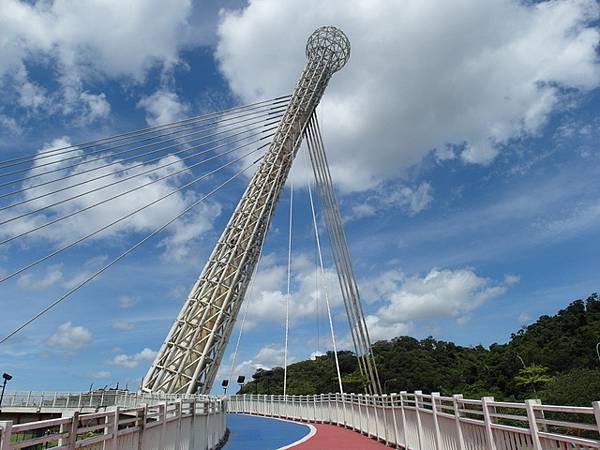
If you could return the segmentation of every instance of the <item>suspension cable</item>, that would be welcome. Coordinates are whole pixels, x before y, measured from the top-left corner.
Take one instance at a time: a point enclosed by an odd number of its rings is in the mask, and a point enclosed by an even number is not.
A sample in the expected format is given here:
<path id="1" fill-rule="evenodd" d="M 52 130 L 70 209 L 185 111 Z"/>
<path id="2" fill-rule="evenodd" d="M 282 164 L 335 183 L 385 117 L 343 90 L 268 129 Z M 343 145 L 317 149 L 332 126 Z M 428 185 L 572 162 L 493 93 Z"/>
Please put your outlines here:
<path id="1" fill-rule="evenodd" d="M 0 198 L 2 198 L 58 182 L 71 178 L 80 176 L 89 173 L 94 172 L 100 169 L 119 164 L 145 156 L 161 152 L 167 148 L 177 147 L 177 145 L 171 146 L 155 150 L 139 155 L 119 160 L 68 175 L 48 181 L 32 185 L 6 193 L 0 194 Z M 169 156 L 176 156 L 195 148 L 195 147 L 188 147 L 178 151 L 169 153 L 149 160 L 143 161 L 128 168 L 122 170 L 107 172 L 102 176 L 109 176 L 113 174 L 121 173 L 146 164 L 164 159 Z M 238 126 L 226 131 L 234 131 L 238 129 L 244 129 L 244 131 L 228 136 L 233 137 L 242 133 L 256 129 L 259 129 L 261 125 L 259 125 L 255 128 L 247 128 L 250 124 L 244 126 Z M 277 122 L 281 115 L 276 115 L 272 121 L 270 119 L 261 126 L 267 126 Z M 0 185 L 0 187 L 13 184 L 13 181 Z M 23 178 L 23 180 L 37 177 L 36 176 Z M 206 141 L 202 145 L 210 143 L 213 141 Z M 56 171 L 66 170 L 62 168 Z M 215 133 L 214 135 L 223 134 L 221 133 Z M 205 135 L 203 138 L 209 137 Z M 262 122 L 256 122 L 259 124 Z"/>
<path id="2" fill-rule="evenodd" d="M 323 288 L 329 325 L 331 336 L 339 388 L 342 395 L 344 393 L 340 368 L 335 334 L 330 305 L 327 284 L 325 276 L 323 257 L 321 247 L 314 202 L 310 183 L 307 179 L 307 186 L 312 217 L 314 232 L 321 276 L 321 280 Z M 304 155 L 305 166 L 307 166 L 306 152 Z"/>
<path id="3" fill-rule="evenodd" d="M 256 133 L 238 139 L 230 142 L 227 142 L 176 160 L 117 180 L 53 203 L 44 206 L 37 209 L 31 210 L 1 221 L 0 226 L 13 221 L 42 211 L 68 202 L 70 201 L 101 190 L 112 187 L 123 182 L 145 175 L 182 162 L 188 159 L 197 157 L 225 146 L 237 143 L 275 129 L 277 127 L 271 127 Z M 48 193 L 0 208 L 0 211 L 19 205 L 30 202 L 73 187 L 73 185 Z M 171 177 L 182 172 L 181 170 L 168 174 L 165 176 L 152 181 L 152 184 L 163 179 Z M 76 186 L 88 183 L 95 179 L 91 179 L 74 185 Z M 231 153 L 231 151 L 218 154 L 217 157 Z M 215 158 L 209 158 L 201 161 L 202 164 Z M 135 188 L 135 190 L 148 185 L 148 184 Z M 224 139 L 218 139 L 212 142 L 218 142 Z M 206 144 L 202 144 L 196 147 L 201 147 Z M 186 149 L 190 150 L 195 147 Z"/>
<path id="4" fill-rule="evenodd" d="M 290 195 L 289 218 L 288 241 L 287 280 L 287 288 L 285 304 L 285 329 L 284 352 L 284 378 L 283 389 L 284 401 L 287 397 L 287 372 L 288 350 L 289 326 L 289 308 L 291 292 L 291 275 L 292 253 L 292 242 L 293 220 L 293 208 L 294 188 L 293 181 L 290 182 Z"/>
<path id="5" fill-rule="evenodd" d="M 355 347 L 361 373 L 368 377 L 369 383 L 366 387 L 368 391 L 375 394 L 382 391 L 374 357 L 371 349 L 369 335 L 359 295 L 358 288 L 351 261 L 335 195 L 330 174 L 319 124 L 316 115 L 312 115 L 308 129 L 313 146 L 309 147 L 311 159 L 321 196 L 325 203 L 326 221 L 332 243 L 332 252 L 338 268 L 338 274 L 344 302 L 348 307 L 351 331 L 356 334 Z"/>
<path id="6" fill-rule="evenodd" d="M 311 118 L 306 131 L 306 140 L 309 150 L 309 154 L 313 168 L 316 183 L 323 205 L 324 218 L 329 231 L 330 225 L 330 216 L 331 208 L 328 202 L 329 199 L 322 180 L 321 168 L 314 154 L 317 150 L 313 127 L 313 122 Z M 349 293 L 346 290 L 345 274 L 338 268 L 338 277 L 342 295 L 344 302 L 344 306 L 349 322 L 349 328 L 359 367 L 361 374 L 365 374 L 366 370 L 362 356 L 362 346 L 359 346 L 360 343 L 356 328 L 354 326 L 356 319 L 352 306 L 348 300 Z M 334 236 L 330 232 L 330 243 L 332 250 L 332 254 L 337 268 L 339 267 L 338 254 L 336 251 Z"/>
<path id="7" fill-rule="evenodd" d="M 108 263 L 86 278 L 59 298 L 44 308 L 28 320 L 24 322 L 11 332 L 0 340 L 0 344 L 5 342 L 20 331 L 55 307 L 73 294 L 131 253 L 146 242 L 165 229 L 196 206 L 207 199 L 212 195 L 238 177 L 260 161 L 263 157 L 261 156 L 249 165 L 239 171 L 205 195 L 191 204 L 180 213 L 166 222 L 156 229 Z"/>
<path id="8" fill-rule="evenodd" d="M 249 307 L 249 301 L 245 300 L 244 310 L 242 314 L 242 318 L 234 350 L 230 372 L 229 380 L 232 380 L 237 360 L 238 353 L 243 332 Z M 265 239 L 262 239 L 260 246 L 256 265 L 255 265 L 253 273 L 250 280 L 250 284 L 247 293 L 244 298 L 249 297 L 254 291 L 255 282 L 259 267 L 261 263 L 263 254 Z M 274 204 L 273 202 L 269 209 L 268 219 L 269 221 L 273 212 Z M 265 230 L 265 236 L 267 231 Z"/>
<path id="9" fill-rule="evenodd" d="M 213 175 L 221 170 L 238 162 L 270 144 L 265 144 L 209 172 L 162 196 L 151 202 L 140 207 L 124 216 L 121 217 L 60 248 L 49 254 L 32 262 L 5 276 L 0 279 L 0 283 L 4 282 L 37 265 L 47 260 L 68 249 L 73 247 L 86 240 L 127 219 L 142 211 L 179 192 L 196 183 Z"/>
<path id="10" fill-rule="evenodd" d="M 119 134 L 93 141 L 76 144 L 72 144 L 64 147 L 38 152 L 29 153 L 28 155 L 4 160 L 0 160 L 0 168 L 4 168 L 15 165 L 39 159 L 51 157 L 109 143 L 116 142 L 135 137 L 158 132 L 168 129 L 186 126 L 192 123 L 202 122 L 216 117 L 220 117 L 246 110 L 258 109 L 267 104 L 275 105 L 289 101 L 290 95 L 258 102 L 221 111 L 196 116 L 169 123 L 128 132 Z M 15 161 L 21 161 L 15 164 L 7 164 Z"/>
<path id="11" fill-rule="evenodd" d="M 239 124 L 259 118 L 264 118 L 272 116 L 273 112 L 268 112 L 238 121 L 233 128 L 219 131 L 219 132 L 207 135 L 199 134 L 216 127 L 207 127 L 179 136 L 178 139 L 195 135 L 200 135 L 200 137 L 182 142 L 188 144 L 206 138 L 244 127 L 244 125 Z M 33 174 L 19 179 L 13 180 L 0 184 L 0 187 L 2 187 L 24 181 L 30 179 L 44 176 L 49 174 L 63 171 L 75 167 L 89 164 L 96 161 L 107 159 L 103 156 L 92 158 L 73 164 L 62 167 Z M 147 144 L 111 154 L 112 158 L 122 155 L 131 153 L 135 151 L 157 145 L 161 145 L 174 139 L 167 139 L 169 140 Z M 172 148 L 176 148 L 183 143 L 175 143 L 143 154 L 136 155 L 132 158 L 138 158 L 150 154 L 154 154 Z M 34 172 L 41 167 L 52 163 L 46 163 L 39 166 L 25 169 L 5 174 L 0 174 L 0 178 L 5 176 L 27 172 Z M 246 124 L 245 126 L 254 125 L 262 121 L 257 121 Z"/>
<path id="12" fill-rule="evenodd" d="M 77 187 L 111 176 L 126 172 L 130 172 L 132 169 L 145 166 L 153 162 L 162 160 L 168 157 L 176 156 L 178 154 L 202 147 L 207 144 L 215 143 L 252 131 L 259 130 L 276 122 L 276 120 L 267 122 L 263 125 L 243 130 L 243 131 L 221 138 L 208 141 L 198 145 L 192 146 L 180 151 L 172 153 L 166 156 L 160 156 L 119 170 L 106 173 L 95 177 L 89 178 L 84 181 L 76 183 L 36 196 L 27 198 L 23 200 L 0 207 L 0 211 L 8 209 L 28 203 L 72 188 Z M 158 166 L 154 168 L 134 175 L 129 178 L 132 178 L 156 171 L 173 164 L 211 152 L 214 148 L 209 149 L 194 153 L 188 156 L 179 158 L 177 161 Z M 237 140 L 229 143 L 229 144 L 237 142 Z M 22 190 L 27 190 L 31 188 L 26 188 Z"/>

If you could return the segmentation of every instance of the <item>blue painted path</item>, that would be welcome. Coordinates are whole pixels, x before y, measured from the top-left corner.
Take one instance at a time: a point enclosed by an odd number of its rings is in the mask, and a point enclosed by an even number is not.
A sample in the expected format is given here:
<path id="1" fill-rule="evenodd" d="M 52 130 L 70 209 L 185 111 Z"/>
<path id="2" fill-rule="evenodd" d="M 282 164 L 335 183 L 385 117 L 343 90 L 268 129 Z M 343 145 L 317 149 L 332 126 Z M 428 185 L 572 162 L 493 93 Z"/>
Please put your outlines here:
<path id="1" fill-rule="evenodd" d="M 238 414 L 227 414 L 227 426 L 230 431 L 229 439 L 222 450 L 275 450 L 279 448 L 293 443 L 307 435 L 310 431 L 309 426 L 279 420 L 261 417 Z"/>

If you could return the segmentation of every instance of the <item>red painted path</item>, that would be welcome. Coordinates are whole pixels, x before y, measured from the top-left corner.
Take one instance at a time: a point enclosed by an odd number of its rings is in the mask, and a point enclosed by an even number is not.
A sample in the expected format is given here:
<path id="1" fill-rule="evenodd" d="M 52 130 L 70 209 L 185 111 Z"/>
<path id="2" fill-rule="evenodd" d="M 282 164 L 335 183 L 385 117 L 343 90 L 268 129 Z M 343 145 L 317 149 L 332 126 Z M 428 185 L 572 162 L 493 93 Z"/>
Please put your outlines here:
<path id="1" fill-rule="evenodd" d="M 305 442 L 291 448 L 294 450 L 379 450 L 389 448 L 383 444 L 351 430 L 333 425 L 325 424 L 316 424 L 312 424 L 317 430 L 316 434 Z"/>

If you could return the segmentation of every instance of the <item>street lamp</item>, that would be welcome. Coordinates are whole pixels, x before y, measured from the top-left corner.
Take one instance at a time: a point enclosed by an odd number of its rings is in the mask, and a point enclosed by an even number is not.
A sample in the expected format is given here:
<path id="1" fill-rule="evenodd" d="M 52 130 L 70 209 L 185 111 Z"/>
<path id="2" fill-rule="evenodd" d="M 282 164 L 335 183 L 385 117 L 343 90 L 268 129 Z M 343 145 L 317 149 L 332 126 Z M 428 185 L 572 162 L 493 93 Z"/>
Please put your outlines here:
<path id="1" fill-rule="evenodd" d="M 596 345 L 596 352 L 598 357 L 599 363 L 600 361 L 600 343 L 599 341 Z"/>
<path id="2" fill-rule="evenodd" d="M 2 391 L 0 395 L 0 413 L 1 411 L 1 407 L 4 394 L 7 382 L 11 380 L 13 378 L 10 374 L 6 373 L 3 373 L 2 377 L 4 381 L 3 382 Z"/>
<path id="3" fill-rule="evenodd" d="M 240 387 L 240 393 L 243 388 L 245 380 L 245 376 L 243 375 L 239 375 L 237 379 L 237 383 Z"/>
<path id="4" fill-rule="evenodd" d="M 524 361 L 518 353 L 516 353 L 516 356 L 520 361 L 523 366 L 524 370 L 526 367 L 525 363 Z"/>
<path id="5" fill-rule="evenodd" d="M 228 379 L 224 379 L 222 382 L 222 386 L 224 391 L 224 397 L 226 394 L 227 390 L 229 381 Z"/>

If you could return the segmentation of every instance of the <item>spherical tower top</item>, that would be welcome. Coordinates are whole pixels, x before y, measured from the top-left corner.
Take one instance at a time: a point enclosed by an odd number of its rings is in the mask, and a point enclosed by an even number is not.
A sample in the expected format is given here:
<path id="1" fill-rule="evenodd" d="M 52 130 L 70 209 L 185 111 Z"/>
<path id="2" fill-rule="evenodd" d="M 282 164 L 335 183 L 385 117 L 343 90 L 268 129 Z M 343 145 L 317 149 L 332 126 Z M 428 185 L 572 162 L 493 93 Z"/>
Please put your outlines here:
<path id="1" fill-rule="evenodd" d="M 350 43 L 347 37 L 342 31 L 335 27 L 331 26 L 325 26 L 319 28 L 309 36 L 306 46 L 306 55 L 309 60 L 315 60 L 325 62 L 331 68 L 332 72 L 340 70 L 347 62 L 350 56 Z"/>

